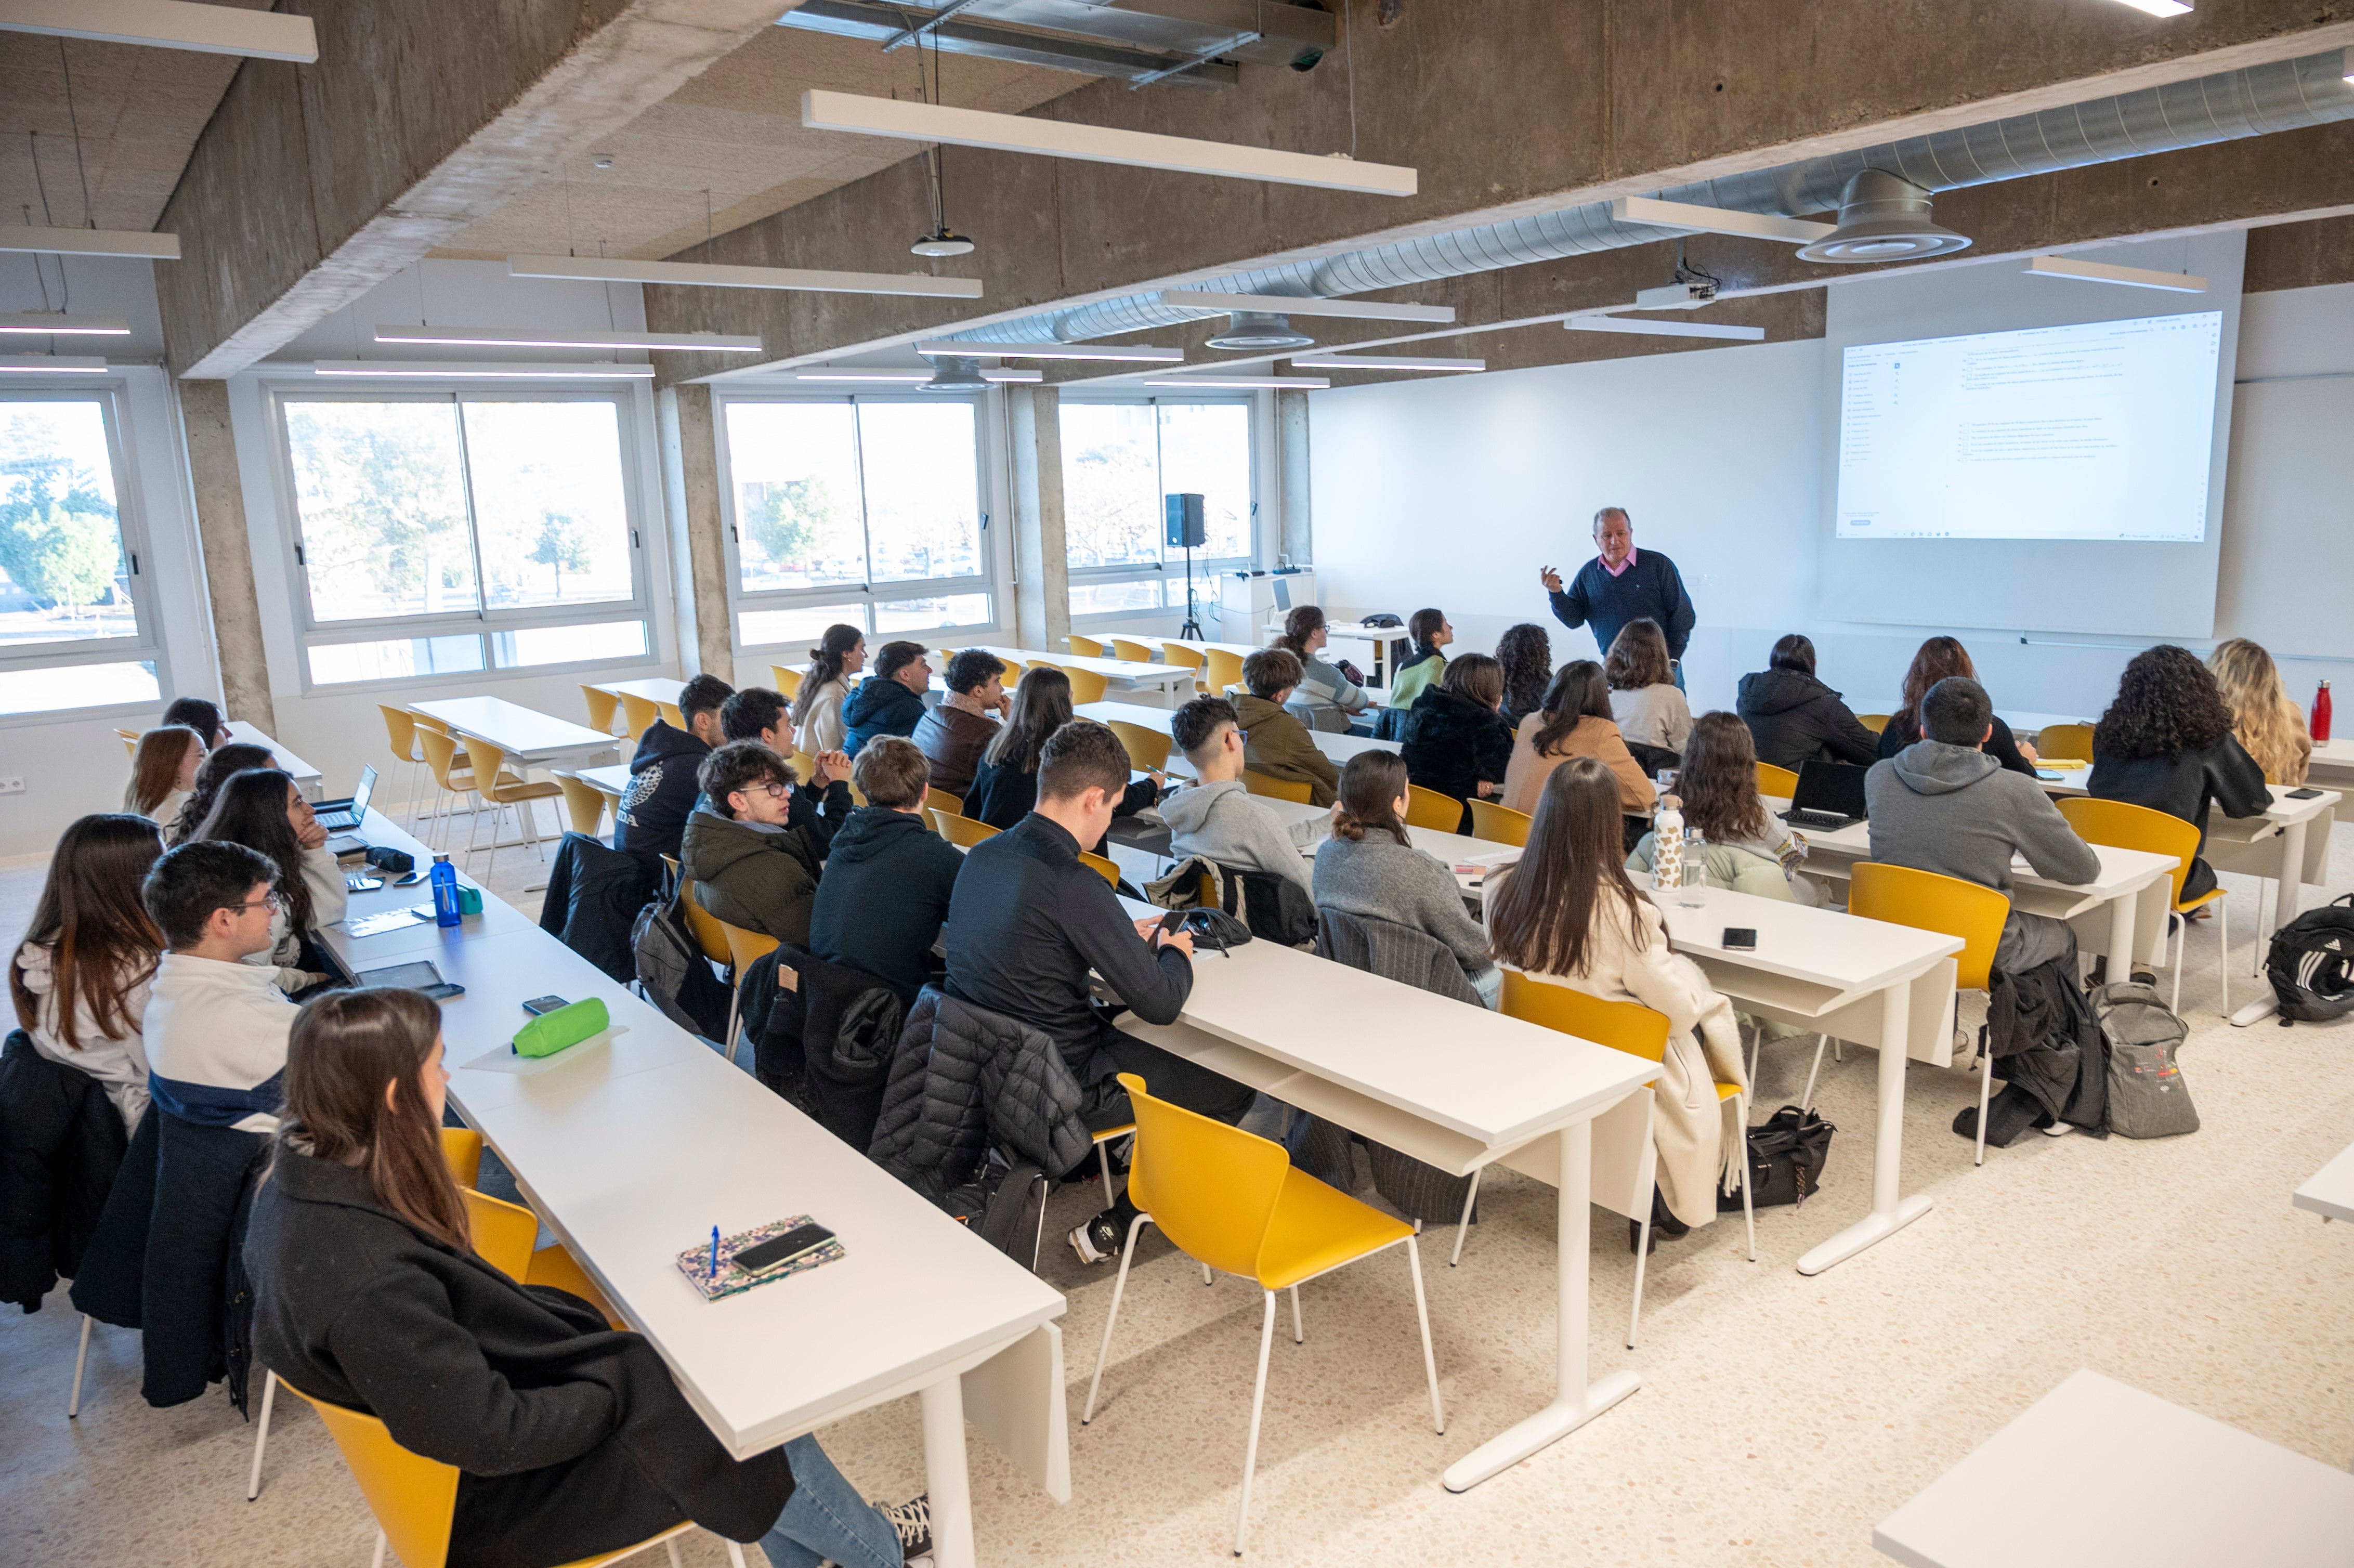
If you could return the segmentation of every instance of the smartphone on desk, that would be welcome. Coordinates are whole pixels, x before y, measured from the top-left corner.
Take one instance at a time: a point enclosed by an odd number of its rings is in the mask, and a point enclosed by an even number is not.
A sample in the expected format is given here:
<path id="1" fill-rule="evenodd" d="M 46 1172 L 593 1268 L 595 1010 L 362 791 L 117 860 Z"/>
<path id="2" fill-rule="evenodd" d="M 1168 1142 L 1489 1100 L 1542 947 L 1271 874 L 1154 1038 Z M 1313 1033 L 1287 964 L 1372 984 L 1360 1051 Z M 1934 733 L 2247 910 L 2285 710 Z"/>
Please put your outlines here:
<path id="1" fill-rule="evenodd" d="M 1758 944 L 1756 928 L 1725 927 L 1723 933 L 1720 945 L 1727 950 L 1754 951 Z"/>
<path id="2" fill-rule="evenodd" d="M 559 996 L 550 994 L 525 1001 L 522 1005 L 525 1011 L 536 1016 L 543 1015 L 561 1009 L 570 1004 Z"/>
<path id="3" fill-rule="evenodd" d="M 429 874 L 429 868 L 419 867 L 395 879 L 393 886 L 407 886 L 418 885 L 426 881 Z"/>
<path id="4" fill-rule="evenodd" d="M 2306 787 L 2287 791 L 2285 798 L 2292 800 L 2308 800 L 2317 798 L 2325 792 L 2316 788 Z"/>
<path id="5" fill-rule="evenodd" d="M 836 1239 L 833 1232 L 822 1224 L 806 1224 L 735 1255 L 730 1261 L 735 1268 L 748 1275 L 763 1275 L 813 1252 Z"/>

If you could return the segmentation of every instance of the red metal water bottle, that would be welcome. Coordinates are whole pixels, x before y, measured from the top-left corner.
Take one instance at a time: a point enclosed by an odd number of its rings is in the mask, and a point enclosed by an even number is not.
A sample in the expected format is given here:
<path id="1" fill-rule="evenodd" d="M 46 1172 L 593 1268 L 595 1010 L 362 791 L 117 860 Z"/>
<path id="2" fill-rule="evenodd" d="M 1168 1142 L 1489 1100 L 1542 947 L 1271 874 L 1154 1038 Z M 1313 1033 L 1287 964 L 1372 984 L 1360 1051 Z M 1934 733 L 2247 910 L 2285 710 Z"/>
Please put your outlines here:
<path id="1" fill-rule="evenodd" d="M 2331 705 L 2329 683 L 2327 679 L 2320 681 L 2312 711 L 2309 731 L 2311 739 L 2317 744 L 2327 743 L 2330 737 Z"/>

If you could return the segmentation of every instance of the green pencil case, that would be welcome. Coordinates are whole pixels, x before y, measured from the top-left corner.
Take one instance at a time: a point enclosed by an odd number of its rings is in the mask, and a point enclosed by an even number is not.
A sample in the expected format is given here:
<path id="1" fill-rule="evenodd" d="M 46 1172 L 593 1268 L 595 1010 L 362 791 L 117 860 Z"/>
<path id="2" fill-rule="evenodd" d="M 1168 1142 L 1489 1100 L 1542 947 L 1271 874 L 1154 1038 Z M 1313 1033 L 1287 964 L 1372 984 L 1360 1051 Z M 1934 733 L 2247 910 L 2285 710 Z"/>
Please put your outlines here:
<path id="1" fill-rule="evenodd" d="M 610 1016 L 604 1001 L 593 997 L 534 1018 L 513 1037 L 513 1050 L 520 1055 L 535 1058 L 548 1056 L 584 1041 L 610 1027 Z"/>

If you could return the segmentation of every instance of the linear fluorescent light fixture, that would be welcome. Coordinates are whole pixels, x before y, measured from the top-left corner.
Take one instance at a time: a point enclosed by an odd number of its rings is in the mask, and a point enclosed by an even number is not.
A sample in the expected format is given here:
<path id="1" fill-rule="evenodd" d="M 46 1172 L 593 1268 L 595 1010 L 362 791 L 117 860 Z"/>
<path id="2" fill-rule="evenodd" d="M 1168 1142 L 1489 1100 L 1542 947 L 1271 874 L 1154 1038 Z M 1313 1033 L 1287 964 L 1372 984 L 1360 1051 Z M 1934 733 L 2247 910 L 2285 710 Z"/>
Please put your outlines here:
<path id="1" fill-rule="evenodd" d="M 1597 315 L 1569 317 L 1563 323 L 1568 330 L 1648 335 L 1657 335 L 1741 341 L 1759 341 L 1766 335 L 1763 327 L 1692 322 L 1659 322 Z"/>
<path id="2" fill-rule="evenodd" d="M 0 313 L 0 336 L 36 335 L 82 336 L 128 336 L 130 329 L 126 319 L 120 317 L 27 312 L 24 313 Z"/>
<path id="3" fill-rule="evenodd" d="M 740 353 L 759 351 L 763 344 L 758 335 L 707 333 L 570 332 L 544 330 L 380 325 L 376 328 L 374 340 L 379 344 L 605 350 L 662 350 Z"/>
<path id="4" fill-rule="evenodd" d="M 1150 387 L 1183 388 L 1267 389 L 1306 391 L 1330 388 L 1330 379 L 1320 377 L 1251 376 L 1197 375 L 1144 379 L 1140 384 Z"/>
<path id="5" fill-rule="evenodd" d="M 2027 275 L 2079 280 L 2171 291 L 2200 293 L 2208 291 L 2208 279 L 2200 276 L 2137 269 L 2056 257 L 2034 257 L 2021 268 Z"/>
<path id="6" fill-rule="evenodd" d="M 1352 355 L 1338 353 L 1288 356 L 1288 363 L 1299 368 L 1476 372 L 1485 370 L 1485 359 L 1368 355 Z"/>
<path id="7" fill-rule="evenodd" d="M 175 0 L 0 0 L 0 30 L 311 64 L 319 58 L 314 26 L 308 16 Z"/>
<path id="8" fill-rule="evenodd" d="M 1646 197 L 1624 197 L 1612 201 L 1612 217 L 1620 222 L 1748 238 L 1765 238 L 1806 244 L 1831 235 L 1834 225 L 1802 220 L 1778 215 L 1750 213 Z"/>
<path id="9" fill-rule="evenodd" d="M 782 268 L 516 254 L 507 257 L 511 277 L 921 297 L 975 299 L 982 296 L 979 280 Z"/>
<path id="10" fill-rule="evenodd" d="M 177 235 L 166 233 L 0 225 L 0 252 L 27 252 L 60 255 L 131 257 L 178 260 L 181 253 Z"/>
<path id="11" fill-rule="evenodd" d="M 380 360 L 325 360 L 314 362 L 313 371 L 319 376 L 471 379 L 519 379 L 650 380 L 656 375 L 653 366 L 605 363 L 544 363 L 441 362 Z"/>
<path id="12" fill-rule="evenodd" d="M 801 96 L 801 122 L 804 127 L 906 140 L 1384 196 L 1407 196 L 1417 193 L 1417 172 L 1412 167 L 1359 163 L 1348 157 L 1289 152 L 820 90 L 807 90 Z"/>
<path id="13" fill-rule="evenodd" d="M 841 369 L 794 372 L 794 380 L 808 382 L 894 384 L 919 385 L 934 380 L 937 373 L 930 370 Z M 994 383 L 1037 383 L 1043 379 L 1043 373 L 1034 369 L 993 367 L 981 369 L 979 373 L 983 379 Z"/>
<path id="14" fill-rule="evenodd" d="M 101 357 L 66 356 L 34 355 L 0 355 L 0 374 L 52 373 L 99 374 L 107 371 L 107 362 Z"/>
<path id="15" fill-rule="evenodd" d="M 1161 302 L 1176 307 L 1217 311 L 1437 323 L 1450 323 L 1456 319 L 1454 307 L 1394 304 L 1327 298 L 1241 294 L 1172 289 L 1161 291 Z"/>
<path id="16" fill-rule="evenodd" d="M 2194 7 L 2179 0 L 2119 0 L 2120 3 L 2148 15 L 2158 17 L 2169 17 L 2190 14 Z"/>
<path id="17" fill-rule="evenodd" d="M 1087 361 L 1110 361 L 1182 364 L 1184 351 L 1175 347 L 1079 344 L 995 343 L 949 341 L 924 341 L 915 344 L 917 354 L 927 355 Z"/>

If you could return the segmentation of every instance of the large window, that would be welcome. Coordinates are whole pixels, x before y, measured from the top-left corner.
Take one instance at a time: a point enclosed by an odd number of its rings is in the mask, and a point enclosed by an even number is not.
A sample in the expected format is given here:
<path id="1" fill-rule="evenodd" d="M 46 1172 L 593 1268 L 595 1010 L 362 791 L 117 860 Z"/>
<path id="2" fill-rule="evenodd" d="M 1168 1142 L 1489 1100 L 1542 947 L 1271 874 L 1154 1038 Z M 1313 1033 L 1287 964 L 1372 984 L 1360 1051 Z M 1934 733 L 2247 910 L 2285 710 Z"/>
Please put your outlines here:
<path id="1" fill-rule="evenodd" d="M 616 396 L 537 394 L 323 397 L 286 394 L 279 401 L 299 526 L 298 556 L 308 589 L 308 679 L 322 685 L 560 664 L 624 662 L 650 655 L 641 546 L 623 457 L 622 403 Z"/>
<path id="2" fill-rule="evenodd" d="M 0 397 L 0 715 L 153 703 L 160 699 L 154 626 L 135 590 L 142 581 L 137 544 L 122 514 L 114 399 L 109 392 L 61 394 L 29 388 Z"/>
<path id="3" fill-rule="evenodd" d="M 978 472 L 976 405 L 969 399 L 860 397 L 839 399 L 730 399 L 723 405 L 739 643 L 748 647 L 808 642 L 837 621 L 877 634 L 988 624 L 994 619 Z"/>
<path id="4" fill-rule="evenodd" d="M 1250 407 L 1246 401 L 1106 403 L 1065 400 L 1060 407 L 1065 522 L 1072 615 L 1142 614 L 1185 606 L 1184 551 L 1165 546 L 1164 495 L 1194 491 L 1204 495 L 1207 542 L 1193 554 L 1197 589 L 1210 591 L 1202 576 L 1244 564 L 1253 553 Z"/>

